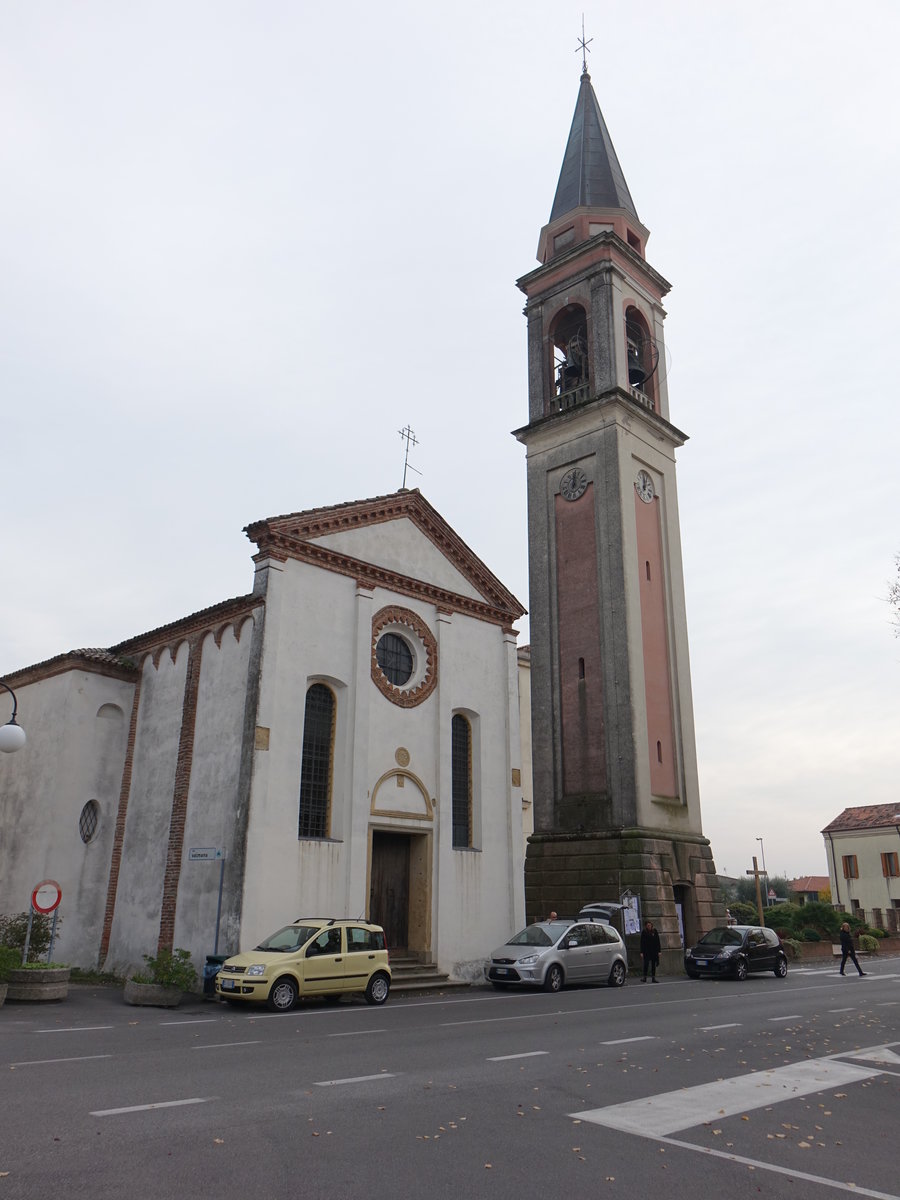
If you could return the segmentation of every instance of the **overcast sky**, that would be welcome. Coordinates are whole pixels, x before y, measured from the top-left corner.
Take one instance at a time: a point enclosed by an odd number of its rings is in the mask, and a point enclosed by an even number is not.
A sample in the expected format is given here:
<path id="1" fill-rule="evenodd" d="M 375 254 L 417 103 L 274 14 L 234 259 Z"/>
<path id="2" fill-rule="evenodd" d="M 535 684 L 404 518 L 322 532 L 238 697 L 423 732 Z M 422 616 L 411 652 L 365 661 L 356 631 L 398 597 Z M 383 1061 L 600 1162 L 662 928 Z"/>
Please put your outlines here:
<path id="1" fill-rule="evenodd" d="M 704 829 L 721 872 L 744 873 L 762 838 L 770 872 L 825 874 L 821 829 L 846 806 L 894 801 L 900 778 L 900 651 L 885 598 L 899 544 L 897 340 L 900 4 L 876 0 L 859 9 L 820 0 L 747 4 L 530 0 L 383 3 L 13 2 L 0 1 L 0 356 L 3 507 L 0 674 L 81 646 L 107 646 L 252 588 L 251 549 L 242 528 L 258 518 L 395 491 L 402 483 L 404 425 L 418 436 L 410 479 L 527 607 L 525 452 L 509 432 L 527 421 L 525 325 L 515 279 L 533 269 L 539 229 L 547 221 L 579 87 L 581 11 L 590 42 L 589 70 L 640 217 L 652 232 L 647 258 L 672 284 L 666 329 L 671 420 L 691 437 L 677 461 Z"/>

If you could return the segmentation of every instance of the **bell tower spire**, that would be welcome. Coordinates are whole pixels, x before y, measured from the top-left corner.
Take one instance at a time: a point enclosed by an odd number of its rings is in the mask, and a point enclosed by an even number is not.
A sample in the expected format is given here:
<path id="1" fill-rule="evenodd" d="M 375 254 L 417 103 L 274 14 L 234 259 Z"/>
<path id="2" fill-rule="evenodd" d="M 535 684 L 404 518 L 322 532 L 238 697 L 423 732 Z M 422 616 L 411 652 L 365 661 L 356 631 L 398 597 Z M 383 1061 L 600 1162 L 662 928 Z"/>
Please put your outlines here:
<path id="1" fill-rule="evenodd" d="M 532 737 L 535 830 L 526 855 L 526 908 L 530 917 L 561 905 L 573 915 L 583 903 L 634 897 L 662 934 L 665 958 L 679 961 L 682 936 L 693 937 L 725 916 L 708 841 L 702 836 L 675 472 L 675 453 L 688 438 L 671 422 L 664 369 L 663 300 L 671 287 L 644 257 L 649 233 L 640 220 L 585 66 L 549 221 L 540 234 L 537 268 L 517 281 L 527 298 L 530 422 L 515 433 L 527 449 L 531 635 Z"/>

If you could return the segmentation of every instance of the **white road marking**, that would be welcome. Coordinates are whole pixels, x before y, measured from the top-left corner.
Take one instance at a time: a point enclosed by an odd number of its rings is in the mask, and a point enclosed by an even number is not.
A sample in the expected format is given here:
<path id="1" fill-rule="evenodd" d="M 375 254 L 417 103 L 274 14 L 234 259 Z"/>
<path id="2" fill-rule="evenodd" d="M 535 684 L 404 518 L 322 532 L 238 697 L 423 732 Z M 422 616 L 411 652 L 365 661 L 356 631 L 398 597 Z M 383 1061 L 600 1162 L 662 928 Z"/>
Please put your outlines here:
<path id="1" fill-rule="evenodd" d="M 362 1030 L 333 1033 L 326 1036 L 330 1037 L 341 1037 L 362 1036 L 374 1033 L 386 1032 L 387 1030 L 383 1028 L 378 1029 Z"/>
<path id="2" fill-rule="evenodd" d="M 259 1044 L 258 1040 L 244 1041 L 228 1043 L 196 1045 L 190 1048 L 195 1051 L 216 1048 L 226 1048 L 236 1046 L 241 1046 Z"/>
<path id="3" fill-rule="evenodd" d="M 790 1015 L 767 1018 L 767 1020 L 771 1022 L 777 1022 L 803 1019 L 801 1014 L 790 1014 Z"/>
<path id="4" fill-rule="evenodd" d="M 546 1055 L 550 1052 L 542 1051 L 533 1051 L 501 1056 L 496 1056 L 488 1057 L 486 1061 L 497 1062 Z"/>
<path id="5" fill-rule="evenodd" d="M 827 1088 L 846 1085 L 872 1078 L 880 1073 L 877 1067 L 863 1067 L 833 1059 L 820 1059 L 757 1072 L 596 1109 L 570 1114 L 581 1120 L 639 1135 L 661 1137 L 711 1121 L 719 1122 L 726 1117 L 775 1104 L 780 1101 L 799 1097 Z"/>
<path id="6" fill-rule="evenodd" d="M 207 1097 L 205 1098 L 193 1098 L 164 1102 L 160 1102 L 103 1110 L 92 1110 L 89 1115 L 100 1117 L 175 1107 L 200 1104 L 210 1102 L 218 1097 Z"/>
<path id="7" fill-rule="evenodd" d="M 327 1087 L 345 1084 L 372 1081 L 382 1079 L 388 1079 L 396 1076 L 391 1073 L 380 1073 L 378 1074 L 322 1081 L 317 1081 L 314 1086 Z"/>
<path id="8" fill-rule="evenodd" d="M 765 1170 L 795 1179 L 800 1179 L 858 1195 L 870 1197 L 874 1200 L 900 1200 L 896 1195 L 866 1188 L 858 1185 L 815 1175 L 760 1160 L 756 1160 L 735 1154 L 689 1143 L 677 1139 L 660 1137 L 652 1139 L 662 1142 L 667 1146 L 673 1146 L 738 1163 L 759 1170 Z"/>
<path id="9" fill-rule="evenodd" d="M 206 1023 L 218 1023 L 221 1018 L 203 1018 L 199 1019 L 195 1019 L 176 1021 L 159 1022 L 160 1027 L 187 1025 L 192 1025 Z"/>
<path id="10" fill-rule="evenodd" d="M 114 1028 L 112 1025 L 104 1025 L 102 1026 L 57 1028 L 49 1029 L 41 1029 L 34 1031 L 39 1034 L 52 1033 L 77 1032 L 107 1030 Z"/>
<path id="11" fill-rule="evenodd" d="M 831 1014 L 839 1014 L 849 1012 L 855 1012 L 856 1010 L 855 1006 L 851 1006 L 827 1011 Z"/>
<path id="12" fill-rule="evenodd" d="M 704 1027 L 700 1027 L 700 1032 L 706 1032 L 739 1027 L 743 1023 L 730 1023 L 726 1024 Z"/>
<path id="13" fill-rule="evenodd" d="M 619 1039 L 601 1042 L 600 1044 L 610 1046 L 644 1041 L 649 1040 L 657 1040 L 653 1035 L 644 1035 L 635 1037 Z"/>
<path id="14" fill-rule="evenodd" d="M 900 1064 L 900 1056 L 886 1046 L 882 1046 L 871 1049 L 858 1052 L 846 1052 L 843 1057 L 858 1060 L 895 1065 Z"/>
<path id="15" fill-rule="evenodd" d="M 19 1067 L 33 1065 L 40 1065 L 58 1063 L 85 1061 L 96 1059 L 103 1059 L 112 1057 L 112 1054 L 96 1055 L 44 1060 L 34 1060 L 10 1063 L 10 1067 Z"/>

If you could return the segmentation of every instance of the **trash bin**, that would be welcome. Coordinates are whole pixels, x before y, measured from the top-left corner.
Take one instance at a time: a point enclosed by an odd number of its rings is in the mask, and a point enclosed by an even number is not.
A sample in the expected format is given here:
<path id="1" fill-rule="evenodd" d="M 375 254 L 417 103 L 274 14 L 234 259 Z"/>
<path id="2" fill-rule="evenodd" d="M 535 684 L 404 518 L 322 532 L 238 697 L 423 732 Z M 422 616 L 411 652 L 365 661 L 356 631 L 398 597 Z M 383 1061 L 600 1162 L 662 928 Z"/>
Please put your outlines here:
<path id="1" fill-rule="evenodd" d="M 228 955 L 208 955 L 202 970 L 203 984 L 203 996 L 214 998 L 216 994 L 215 989 L 215 979 L 221 966 L 225 961 Z"/>

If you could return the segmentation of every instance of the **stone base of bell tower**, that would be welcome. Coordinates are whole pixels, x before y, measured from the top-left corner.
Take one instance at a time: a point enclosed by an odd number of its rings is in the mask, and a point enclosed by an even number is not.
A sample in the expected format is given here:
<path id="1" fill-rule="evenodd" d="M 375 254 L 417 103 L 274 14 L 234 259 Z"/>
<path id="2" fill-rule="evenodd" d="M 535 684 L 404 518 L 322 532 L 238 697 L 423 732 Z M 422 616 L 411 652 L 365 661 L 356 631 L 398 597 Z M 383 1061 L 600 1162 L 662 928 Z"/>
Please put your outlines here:
<path id="1" fill-rule="evenodd" d="M 662 952 L 660 968 L 663 973 L 683 973 L 683 944 L 691 945 L 711 927 L 726 923 L 726 910 L 708 840 L 700 836 L 683 836 L 636 828 L 586 833 L 549 832 L 535 833 L 528 840 L 525 864 L 525 895 L 527 921 L 543 920 L 553 910 L 561 917 L 576 917 L 582 906 L 595 901 L 620 901 L 626 892 L 639 897 L 641 922 L 651 920 L 661 936 Z M 640 967 L 639 934 L 626 935 L 630 968 Z"/>

